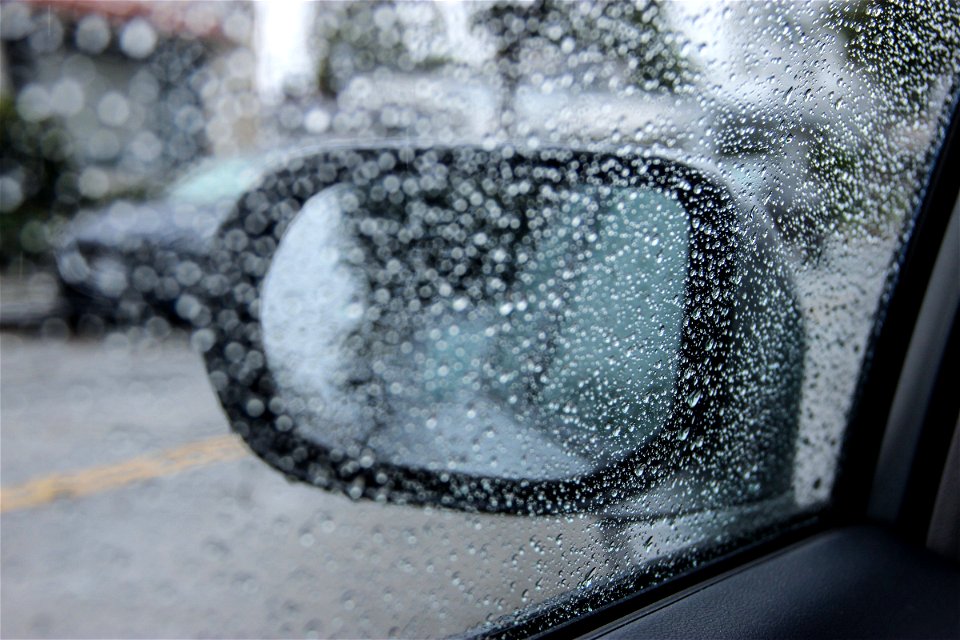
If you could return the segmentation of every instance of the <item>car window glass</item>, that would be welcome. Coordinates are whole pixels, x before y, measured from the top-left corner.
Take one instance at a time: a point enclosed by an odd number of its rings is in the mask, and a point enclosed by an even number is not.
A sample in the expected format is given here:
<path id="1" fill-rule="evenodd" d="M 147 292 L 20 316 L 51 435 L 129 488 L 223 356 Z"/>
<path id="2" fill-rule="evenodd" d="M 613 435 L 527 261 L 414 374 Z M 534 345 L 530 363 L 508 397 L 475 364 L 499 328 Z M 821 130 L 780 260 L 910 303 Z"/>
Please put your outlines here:
<path id="1" fill-rule="evenodd" d="M 251 159 L 239 158 L 229 158 L 224 160 L 208 162 L 196 168 L 168 188 L 165 196 L 173 201 L 201 205 L 215 204 L 219 201 L 237 197 L 254 185 L 259 175 L 257 162 Z"/>
<path id="2" fill-rule="evenodd" d="M 3 572 L 8 582 L 0 635 L 420 637 L 545 628 L 705 564 L 722 553 L 778 534 L 828 510 L 857 381 L 958 96 L 960 11 L 956 3 L 591 1 L 114 3 L 23 1 L 0 3 L 0 266 L 3 278 Z M 419 196 L 402 168 L 357 150 L 402 148 L 437 157 L 440 149 L 474 149 L 505 161 L 478 165 L 456 157 L 444 166 L 467 182 L 491 175 L 489 193 L 451 193 L 430 206 L 447 218 L 424 227 L 443 238 L 426 264 L 397 249 Z M 420 469 L 431 478 L 478 477 L 473 495 L 392 499 L 359 480 L 326 492 L 334 478 L 373 476 L 386 463 Z M 610 171 L 604 157 L 624 162 L 620 185 L 574 180 L 553 192 L 532 190 L 513 170 L 561 154 L 571 174 Z M 704 186 L 643 172 L 655 161 L 696 172 L 728 198 L 729 210 L 706 212 L 684 204 Z M 325 447 L 329 456 L 311 467 L 295 445 L 273 457 L 273 467 L 302 468 L 307 481 L 291 483 L 261 460 L 298 437 Z M 529 510 L 511 513 L 493 479 L 512 482 Z M 267 442 L 249 435 L 258 418 L 289 417 Z M 157 184 L 170 184 L 149 210 L 134 205 Z M 499 242 L 512 217 L 530 239 Z M 373 173 L 390 207 L 368 203 Z M 460 265 L 464 291 L 440 287 Z M 559 481 L 572 498 L 562 505 L 548 489 Z M 223 413 L 224 397 L 243 415 Z M 498 206 L 506 226 L 490 223 Z"/>

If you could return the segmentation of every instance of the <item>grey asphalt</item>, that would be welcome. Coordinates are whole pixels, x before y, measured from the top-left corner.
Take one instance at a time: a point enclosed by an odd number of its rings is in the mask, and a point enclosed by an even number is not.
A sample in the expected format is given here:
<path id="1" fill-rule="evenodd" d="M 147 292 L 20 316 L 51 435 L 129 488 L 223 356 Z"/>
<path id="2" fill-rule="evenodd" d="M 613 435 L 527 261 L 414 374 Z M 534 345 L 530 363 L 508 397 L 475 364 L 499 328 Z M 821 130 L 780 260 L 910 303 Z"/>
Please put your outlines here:
<path id="1" fill-rule="evenodd" d="M 433 637 L 457 632 L 569 587 L 597 561 L 585 550 L 597 534 L 592 519 L 530 519 L 468 515 L 429 509 L 360 503 L 289 482 L 251 456 L 239 460 L 220 461 L 85 496 L 4 512 L 0 518 L 0 635 L 4 637 Z M 120 463 L 229 432 L 199 359 L 181 334 L 161 340 L 119 331 L 101 339 L 49 338 L 7 332 L 0 334 L 0 478 L 4 489 L 55 473 L 74 472 Z"/>

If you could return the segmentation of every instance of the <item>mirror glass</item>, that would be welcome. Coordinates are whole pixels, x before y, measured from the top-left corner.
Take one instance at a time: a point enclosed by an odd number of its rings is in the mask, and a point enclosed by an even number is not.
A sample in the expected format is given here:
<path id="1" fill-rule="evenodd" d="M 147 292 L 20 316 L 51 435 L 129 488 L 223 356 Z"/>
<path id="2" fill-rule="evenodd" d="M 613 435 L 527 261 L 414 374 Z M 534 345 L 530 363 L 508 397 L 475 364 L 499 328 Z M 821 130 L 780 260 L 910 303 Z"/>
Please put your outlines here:
<path id="1" fill-rule="evenodd" d="M 288 413 L 303 436 L 354 459 L 418 468 L 515 479 L 558 480 L 593 471 L 634 452 L 670 421 L 684 313 L 690 218 L 673 195 L 648 186 L 628 187 L 589 185 L 512 190 L 511 194 L 467 193 L 462 188 L 431 197 L 404 194 L 401 175 L 374 187 L 340 184 L 309 198 L 282 238 L 262 288 L 261 311 L 266 356 Z"/>

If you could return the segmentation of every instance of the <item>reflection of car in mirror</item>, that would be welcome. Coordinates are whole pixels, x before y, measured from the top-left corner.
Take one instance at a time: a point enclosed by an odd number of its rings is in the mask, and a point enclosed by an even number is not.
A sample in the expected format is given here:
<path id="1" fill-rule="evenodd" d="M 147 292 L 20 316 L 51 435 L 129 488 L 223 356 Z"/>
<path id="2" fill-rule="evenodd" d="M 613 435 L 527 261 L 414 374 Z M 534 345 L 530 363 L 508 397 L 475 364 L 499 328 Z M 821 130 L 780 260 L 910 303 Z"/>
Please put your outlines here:
<path id="1" fill-rule="evenodd" d="M 348 495 L 468 509 L 528 513 L 593 509 L 672 481 L 674 497 L 662 496 L 661 510 L 689 510 L 782 497 L 790 492 L 804 346 L 802 324 L 773 230 L 705 171 L 672 159 L 559 149 L 398 146 L 322 150 L 293 160 L 244 197 L 220 230 L 210 266 L 219 283 L 207 298 L 209 324 L 200 328 L 208 369 L 234 427 L 260 456 L 289 476 Z M 616 497 L 604 492 L 619 477 Z"/>

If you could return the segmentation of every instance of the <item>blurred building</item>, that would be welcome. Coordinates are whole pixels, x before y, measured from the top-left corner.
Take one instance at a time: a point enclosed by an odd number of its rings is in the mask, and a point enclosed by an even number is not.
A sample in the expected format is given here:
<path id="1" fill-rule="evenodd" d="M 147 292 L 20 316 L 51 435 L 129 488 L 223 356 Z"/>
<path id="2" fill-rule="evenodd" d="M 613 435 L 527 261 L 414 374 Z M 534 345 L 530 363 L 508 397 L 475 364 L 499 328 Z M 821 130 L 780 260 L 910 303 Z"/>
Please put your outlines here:
<path id="1" fill-rule="evenodd" d="M 249 2 L 164 2 L 72 0 L 34 0 L 3 4 L 2 34 L 4 77 L 3 100 L 14 107 L 16 117 L 28 123 L 46 123 L 48 130 L 63 130 L 63 145 L 76 173 L 59 179 L 72 180 L 82 199 L 96 199 L 167 176 L 172 170 L 200 156 L 235 151 L 251 146 L 256 138 L 257 102 L 254 96 L 253 11 Z"/>

